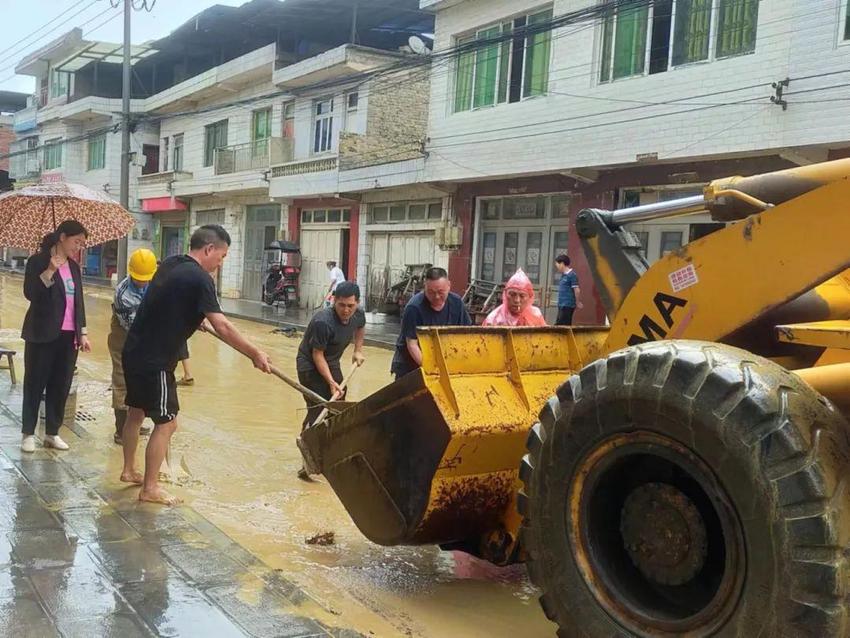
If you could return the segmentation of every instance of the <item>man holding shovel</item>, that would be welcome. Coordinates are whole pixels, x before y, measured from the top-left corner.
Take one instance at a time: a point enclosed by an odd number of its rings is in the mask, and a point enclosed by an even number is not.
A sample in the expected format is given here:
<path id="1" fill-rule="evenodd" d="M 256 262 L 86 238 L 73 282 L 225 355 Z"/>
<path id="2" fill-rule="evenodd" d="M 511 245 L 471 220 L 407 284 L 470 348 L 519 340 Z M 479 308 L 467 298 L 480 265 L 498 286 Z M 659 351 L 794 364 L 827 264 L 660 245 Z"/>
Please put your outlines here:
<path id="1" fill-rule="evenodd" d="M 182 348 L 188 339 L 206 319 L 221 339 L 250 358 L 257 369 L 270 374 L 273 369 L 268 355 L 241 335 L 220 309 L 211 275 L 222 264 L 231 243 L 230 236 L 220 225 L 206 225 L 197 229 L 191 237 L 189 254 L 169 258 L 163 261 L 150 284 L 129 332 L 123 352 L 123 365 L 127 389 L 126 402 L 129 409 L 123 431 L 124 464 L 120 480 L 143 485 L 138 500 L 172 505 L 180 501 L 161 489 L 158 483 L 158 474 L 177 424 L 176 420 L 179 409 L 174 372 Z M 141 424 L 147 415 L 156 425 L 146 448 L 144 477 L 135 467 L 135 457 Z"/>
<path id="2" fill-rule="evenodd" d="M 359 308 L 360 290 L 356 283 L 345 281 L 337 285 L 333 293 L 333 305 L 317 312 L 308 324 L 298 350 L 296 362 L 299 382 L 319 395 L 334 400 L 344 397 L 343 376 L 340 366 L 340 360 L 346 348 L 354 341 L 352 363 L 359 367 L 365 360 L 362 350 L 365 334 L 365 313 Z M 308 410 L 302 425 L 302 429 L 314 423 L 325 407 L 305 397 Z M 308 473 L 302 468 L 298 474 L 303 481 L 308 479 Z"/>

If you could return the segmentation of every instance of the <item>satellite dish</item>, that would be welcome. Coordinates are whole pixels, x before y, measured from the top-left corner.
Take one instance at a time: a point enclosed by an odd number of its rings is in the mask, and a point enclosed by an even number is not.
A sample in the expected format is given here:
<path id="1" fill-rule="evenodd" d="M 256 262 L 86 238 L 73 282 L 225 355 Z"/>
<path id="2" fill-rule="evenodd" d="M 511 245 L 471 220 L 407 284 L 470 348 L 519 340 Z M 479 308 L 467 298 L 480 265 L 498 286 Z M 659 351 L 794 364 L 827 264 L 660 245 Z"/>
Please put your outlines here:
<path id="1" fill-rule="evenodd" d="M 425 43 L 420 37 L 414 35 L 409 37 L 408 44 L 411 50 L 415 53 L 422 55 L 427 55 L 431 53 L 431 51 Z"/>

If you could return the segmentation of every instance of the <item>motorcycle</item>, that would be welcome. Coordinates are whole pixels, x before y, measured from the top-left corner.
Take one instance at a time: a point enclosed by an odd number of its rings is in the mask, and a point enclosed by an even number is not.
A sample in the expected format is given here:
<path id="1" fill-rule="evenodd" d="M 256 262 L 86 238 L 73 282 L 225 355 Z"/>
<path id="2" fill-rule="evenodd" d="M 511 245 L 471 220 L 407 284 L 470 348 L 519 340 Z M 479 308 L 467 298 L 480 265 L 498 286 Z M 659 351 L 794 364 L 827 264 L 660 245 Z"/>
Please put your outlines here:
<path id="1" fill-rule="evenodd" d="M 299 279 L 301 270 L 301 255 L 299 246 L 291 242 L 281 240 L 271 242 L 265 249 L 265 263 L 268 264 L 266 277 L 263 284 L 262 297 L 264 302 L 268 305 L 281 305 L 285 308 L 298 302 Z"/>

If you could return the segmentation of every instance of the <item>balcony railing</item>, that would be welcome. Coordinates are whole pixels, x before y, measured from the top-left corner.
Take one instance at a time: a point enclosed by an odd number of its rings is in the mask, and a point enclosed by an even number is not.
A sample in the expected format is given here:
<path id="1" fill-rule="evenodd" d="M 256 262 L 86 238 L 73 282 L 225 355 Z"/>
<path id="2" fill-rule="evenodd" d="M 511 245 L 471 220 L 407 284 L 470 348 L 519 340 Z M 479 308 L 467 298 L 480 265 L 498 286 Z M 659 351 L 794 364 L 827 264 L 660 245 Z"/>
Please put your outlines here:
<path id="1" fill-rule="evenodd" d="M 154 185 L 164 183 L 169 183 L 173 181 L 181 181 L 193 179 L 193 174 L 188 172 L 180 171 L 169 171 L 167 172 L 152 173 L 145 175 L 138 176 L 138 183 L 141 185 Z"/>
<path id="2" fill-rule="evenodd" d="M 338 157 L 319 158 L 287 163 L 282 165 L 273 166 L 271 170 L 271 177 L 282 177 L 306 174 L 319 172 L 336 170 L 338 166 Z"/>
<path id="3" fill-rule="evenodd" d="M 265 171 L 273 164 L 277 164 L 291 160 L 293 155 L 293 140 L 286 138 L 268 138 L 247 143 L 223 147 L 215 150 L 214 167 L 215 174 L 219 175 L 250 171 Z"/>
<path id="4" fill-rule="evenodd" d="M 37 126 L 37 106 L 33 104 L 21 110 L 17 111 L 13 114 L 13 129 L 15 133 L 21 133 L 35 129 Z"/>

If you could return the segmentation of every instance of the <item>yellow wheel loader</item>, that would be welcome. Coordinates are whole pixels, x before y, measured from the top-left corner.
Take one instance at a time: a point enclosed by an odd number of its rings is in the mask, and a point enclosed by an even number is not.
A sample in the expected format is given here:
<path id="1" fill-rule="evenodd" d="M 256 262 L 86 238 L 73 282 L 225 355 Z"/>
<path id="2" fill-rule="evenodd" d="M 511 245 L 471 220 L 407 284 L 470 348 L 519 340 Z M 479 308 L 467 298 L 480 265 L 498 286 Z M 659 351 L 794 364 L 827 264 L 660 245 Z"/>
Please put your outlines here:
<path id="1" fill-rule="evenodd" d="M 845 418 L 850 396 L 850 159 L 757 176 L 714 181 L 701 196 L 616 211 L 582 210 L 575 223 L 611 324 L 605 328 L 436 328 L 419 331 L 423 367 L 357 403 L 337 406 L 337 414 L 304 432 L 302 447 L 309 470 L 323 473 L 363 535 L 380 545 L 431 544 L 462 549 L 498 564 L 525 560 L 547 616 L 557 624 L 559 636 L 849 636 L 850 432 Z M 732 224 L 646 265 L 637 238 L 622 228 L 628 223 L 700 211 Z"/>

